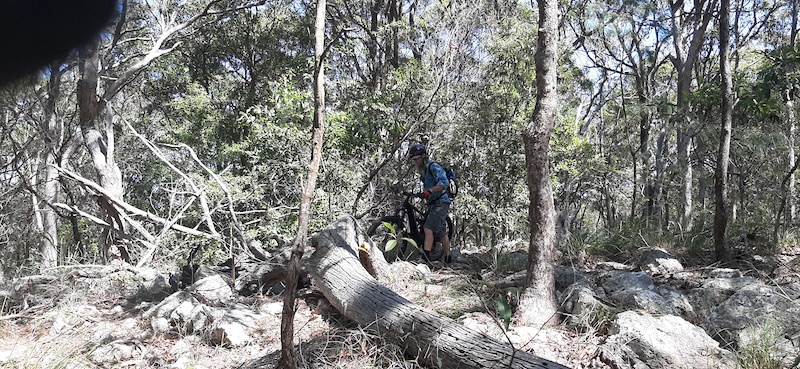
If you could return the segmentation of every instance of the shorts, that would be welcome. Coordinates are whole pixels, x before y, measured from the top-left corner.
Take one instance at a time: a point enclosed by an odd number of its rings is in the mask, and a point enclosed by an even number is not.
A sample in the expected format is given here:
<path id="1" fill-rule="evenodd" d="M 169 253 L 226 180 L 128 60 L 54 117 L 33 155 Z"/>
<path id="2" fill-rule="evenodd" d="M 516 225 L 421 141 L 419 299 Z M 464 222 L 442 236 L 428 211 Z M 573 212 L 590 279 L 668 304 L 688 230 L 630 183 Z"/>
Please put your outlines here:
<path id="1" fill-rule="evenodd" d="M 431 229 L 435 238 L 440 238 L 447 234 L 447 226 L 446 219 L 449 211 L 450 203 L 442 202 L 441 201 L 428 204 L 428 215 L 424 224 L 424 228 Z"/>

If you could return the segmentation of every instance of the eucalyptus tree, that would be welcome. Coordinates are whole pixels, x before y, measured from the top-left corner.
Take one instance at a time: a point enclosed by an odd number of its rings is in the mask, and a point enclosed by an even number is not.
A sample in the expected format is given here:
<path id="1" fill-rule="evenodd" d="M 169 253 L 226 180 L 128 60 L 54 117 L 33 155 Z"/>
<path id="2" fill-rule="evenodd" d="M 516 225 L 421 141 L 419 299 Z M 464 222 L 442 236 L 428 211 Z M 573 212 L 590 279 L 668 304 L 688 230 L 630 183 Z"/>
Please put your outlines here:
<path id="1" fill-rule="evenodd" d="M 529 217 L 530 235 L 525 290 L 521 298 L 517 316 L 518 322 L 523 325 L 532 326 L 555 324 L 558 320 L 556 312 L 554 263 L 556 259 L 555 211 L 549 172 L 549 163 L 550 139 L 556 119 L 558 98 L 556 88 L 557 78 L 558 18 L 558 1 L 542 0 L 539 4 L 537 44 L 535 60 L 536 70 L 536 103 L 532 118 L 523 132 L 527 178 L 529 193 Z"/>
<path id="2" fill-rule="evenodd" d="M 734 103 L 732 74 L 729 57 L 730 51 L 730 0 L 721 0 L 720 7 L 719 26 L 720 70 L 722 98 L 722 114 L 720 136 L 714 187 L 715 199 L 714 240 L 715 257 L 719 262 L 727 257 L 727 250 L 726 239 L 728 223 L 728 200 L 727 195 L 728 167 L 730 151 L 730 145 Z"/>

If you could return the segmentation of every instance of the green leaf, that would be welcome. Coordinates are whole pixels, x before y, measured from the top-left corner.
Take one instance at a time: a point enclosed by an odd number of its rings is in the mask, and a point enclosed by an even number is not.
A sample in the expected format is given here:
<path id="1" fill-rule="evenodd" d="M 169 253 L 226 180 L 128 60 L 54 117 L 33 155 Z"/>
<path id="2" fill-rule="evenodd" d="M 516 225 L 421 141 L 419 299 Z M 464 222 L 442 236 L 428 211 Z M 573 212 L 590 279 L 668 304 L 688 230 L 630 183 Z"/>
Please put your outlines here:
<path id="1" fill-rule="evenodd" d="M 504 325 L 505 330 L 508 330 L 512 314 L 512 310 L 504 295 L 497 301 L 498 307 L 498 314 L 502 317 Z"/>
<path id="2" fill-rule="evenodd" d="M 386 242 L 385 251 L 390 251 L 397 246 L 397 241 L 393 239 L 390 240 Z"/>
<path id="3" fill-rule="evenodd" d="M 382 223 L 385 227 L 389 229 L 389 230 L 392 234 L 396 234 L 396 230 L 394 226 L 391 223 L 383 221 Z"/>
<path id="4" fill-rule="evenodd" d="M 413 247 L 418 248 L 418 246 L 415 240 L 412 239 L 407 237 L 403 237 L 402 240 L 412 245 Z"/>

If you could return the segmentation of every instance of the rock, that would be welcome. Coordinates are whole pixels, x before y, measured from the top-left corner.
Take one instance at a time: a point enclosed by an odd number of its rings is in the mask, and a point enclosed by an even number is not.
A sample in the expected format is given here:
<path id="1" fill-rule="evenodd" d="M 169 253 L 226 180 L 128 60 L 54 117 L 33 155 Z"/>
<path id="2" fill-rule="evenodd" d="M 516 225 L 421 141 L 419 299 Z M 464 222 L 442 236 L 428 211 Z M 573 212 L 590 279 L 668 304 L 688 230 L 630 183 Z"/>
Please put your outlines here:
<path id="1" fill-rule="evenodd" d="M 208 336 L 210 343 L 232 347 L 240 347 L 252 342 L 251 333 L 255 332 L 261 329 L 259 322 L 266 320 L 266 317 L 249 309 L 249 307 L 236 305 L 232 308 L 226 309 L 222 311 L 222 315 L 215 322 Z"/>
<path id="2" fill-rule="evenodd" d="M 607 305 L 597 298 L 591 288 L 586 283 L 577 283 L 568 287 L 564 292 L 560 301 L 562 312 L 566 316 L 565 323 L 569 325 L 575 326 L 586 330 L 597 329 L 607 325 L 613 318 L 615 309 Z"/>
<path id="3" fill-rule="evenodd" d="M 233 291 L 222 276 L 218 274 L 215 274 L 208 277 L 198 280 L 190 287 L 189 291 L 194 294 L 201 296 L 205 302 L 211 302 L 213 303 L 222 302 L 229 299 L 233 296 Z"/>
<path id="4" fill-rule="evenodd" d="M 712 336 L 719 339 L 723 344 L 738 348 L 743 347 L 752 342 L 753 336 L 765 331 L 770 327 L 775 331 L 776 341 L 773 345 L 777 354 L 785 358 L 789 365 L 797 354 L 791 347 L 791 342 L 786 337 L 797 337 L 800 333 L 800 304 L 798 304 L 798 293 L 793 286 L 775 287 L 766 285 L 762 283 L 753 283 L 743 287 L 720 305 L 713 309 L 707 321 L 703 325 Z M 778 352 L 786 348 L 790 348 L 789 352 Z M 756 333 L 751 333 L 755 329 Z"/>
<path id="5" fill-rule="evenodd" d="M 570 266 L 556 265 L 554 270 L 556 289 L 559 290 L 563 290 L 572 285 L 576 283 L 586 282 L 586 278 L 583 273 Z"/>
<path id="6" fill-rule="evenodd" d="M 682 271 L 683 267 L 679 260 L 670 254 L 665 249 L 657 249 L 645 250 L 640 256 L 638 265 L 641 270 L 652 275 L 668 274 L 676 272 Z"/>
<path id="7" fill-rule="evenodd" d="M 143 315 L 144 318 L 150 318 L 153 330 L 157 332 L 164 332 L 169 331 L 171 325 L 176 327 L 180 333 L 190 334 L 207 327 L 209 322 L 213 319 L 213 310 L 206 306 L 201 304 L 192 294 L 187 291 L 179 291 L 169 296 L 163 301 L 147 310 Z M 167 323 L 165 327 L 164 319 Z"/>
<path id="8" fill-rule="evenodd" d="M 503 332 L 502 323 L 486 313 L 480 312 L 471 312 L 463 315 L 458 318 L 462 325 L 481 333 L 489 335 L 493 337 L 503 337 Z"/>
<path id="9" fill-rule="evenodd" d="M 165 276 L 153 269 L 143 269 L 136 275 L 136 279 L 139 285 L 139 288 L 137 294 L 140 298 L 153 301 L 163 298 L 168 295 L 171 289 Z"/>
<path id="10" fill-rule="evenodd" d="M 197 301 L 188 291 L 179 291 L 169 296 L 159 303 L 145 311 L 143 315 L 144 318 L 164 318 L 169 317 L 172 312 L 184 301 Z"/>
<path id="11" fill-rule="evenodd" d="M 691 303 L 686 295 L 677 289 L 669 285 L 664 284 L 656 287 L 656 292 L 664 299 L 663 303 L 669 307 L 669 309 L 673 315 L 678 315 L 689 320 L 694 320 L 697 316 Z"/>
<path id="12" fill-rule="evenodd" d="M 696 315 L 692 306 L 686 296 L 675 288 L 668 285 L 661 285 L 657 288 L 648 274 L 644 272 L 629 272 L 627 273 L 619 273 L 607 279 L 602 285 L 609 298 L 623 308 L 641 309 L 651 313 L 677 315 L 683 316 L 689 319 L 694 319 Z"/>
<path id="13" fill-rule="evenodd" d="M 134 353 L 134 347 L 119 343 L 111 343 L 113 344 L 104 345 L 97 348 L 91 353 L 92 361 L 99 364 L 114 364 L 131 359 Z"/>
<path id="14" fill-rule="evenodd" d="M 165 333 L 171 331 L 171 325 L 168 319 L 160 317 L 157 317 L 150 320 L 152 330 L 157 333 Z"/>
<path id="15" fill-rule="evenodd" d="M 602 284 L 602 286 L 607 293 L 613 296 L 618 293 L 623 292 L 626 290 L 653 290 L 655 287 L 653 281 L 647 273 L 643 272 L 624 272 L 613 275 L 605 280 Z"/>
<path id="16" fill-rule="evenodd" d="M 206 278 L 214 276 L 218 276 L 220 274 L 216 270 L 209 266 L 205 265 L 199 265 L 192 276 L 192 283 L 196 283 L 196 282 Z"/>
<path id="17" fill-rule="evenodd" d="M 725 268 L 715 268 L 709 272 L 709 276 L 713 278 L 738 278 L 742 277 L 741 271 L 737 269 Z"/>
<path id="18" fill-rule="evenodd" d="M 800 282 L 800 258 L 793 256 L 781 256 L 779 259 L 778 266 L 772 271 L 772 277 L 776 283 L 783 284 L 793 282 Z"/>
<path id="19" fill-rule="evenodd" d="M 610 336 L 600 350 L 601 360 L 613 368 L 632 368 L 637 369 L 666 368 L 734 368 L 735 366 L 731 353 L 719 347 L 719 343 L 715 341 L 700 328 L 679 317 L 670 315 L 656 316 L 633 311 L 626 311 L 618 315 L 610 330 Z"/>
<path id="20" fill-rule="evenodd" d="M 723 277 L 721 278 L 715 278 L 707 280 L 702 284 L 702 288 L 710 288 L 719 289 L 728 292 L 731 294 L 751 284 L 760 283 L 757 279 L 750 277 Z"/>
<path id="21" fill-rule="evenodd" d="M 281 302 L 271 302 L 273 303 L 268 303 L 261 306 L 259 310 L 260 310 L 260 312 L 272 315 L 280 316 L 282 314 L 283 308 L 283 303 Z"/>
<path id="22" fill-rule="evenodd" d="M 213 344 L 234 347 L 239 347 L 248 344 L 252 339 L 248 333 L 245 326 L 234 318 L 228 315 L 222 317 L 218 323 L 212 329 L 209 335 L 209 339 Z"/>

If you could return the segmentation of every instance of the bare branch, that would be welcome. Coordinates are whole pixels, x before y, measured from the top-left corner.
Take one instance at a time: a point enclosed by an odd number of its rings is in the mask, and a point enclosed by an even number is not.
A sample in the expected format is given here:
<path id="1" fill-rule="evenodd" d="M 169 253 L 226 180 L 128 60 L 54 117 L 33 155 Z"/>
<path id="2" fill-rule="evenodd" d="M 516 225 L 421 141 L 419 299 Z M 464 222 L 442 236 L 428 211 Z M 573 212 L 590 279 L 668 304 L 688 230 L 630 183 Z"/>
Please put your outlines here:
<path id="1" fill-rule="evenodd" d="M 61 167 L 54 166 L 58 171 L 99 195 L 103 196 L 116 206 L 134 215 L 145 219 L 149 221 L 167 226 L 172 229 L 191 235 L 214 240 L 220 239 L 219 235 L 214 235 L 203 232 L 184 226 L 176 224 L 171 224 L 172 222 L 153 214 L 137 208 L 108 193 L 102 186 L 73 172 Z"/>

